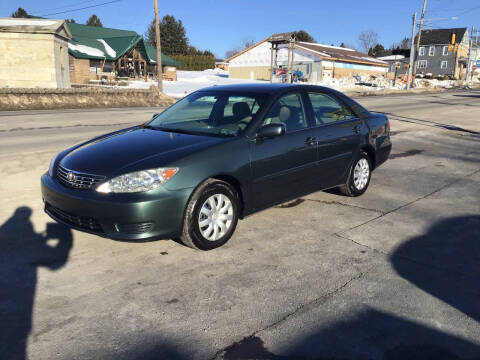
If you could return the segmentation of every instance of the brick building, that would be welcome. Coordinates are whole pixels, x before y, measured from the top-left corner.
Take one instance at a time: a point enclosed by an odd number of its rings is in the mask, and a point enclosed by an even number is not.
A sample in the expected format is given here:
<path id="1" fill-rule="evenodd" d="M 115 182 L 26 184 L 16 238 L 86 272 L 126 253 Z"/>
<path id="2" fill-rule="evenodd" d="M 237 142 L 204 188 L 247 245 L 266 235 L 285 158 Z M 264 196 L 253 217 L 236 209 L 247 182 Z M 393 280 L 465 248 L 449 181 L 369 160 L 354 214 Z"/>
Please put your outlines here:
<path id="1" fill-rule="evenodd" d="M 132 31 L 90 26 L 73 23 L 68 23 L 67 26 L 73 36 L 68 45 L 70 78 L 72 83 L 86 83 L 92 80 L 98 80 L 115 78 L 136 79 L 156 78 L 157 58 L 156 49 L 148 44 L 143 37 Z M 176 72 L 177 62 L 164 54 L 162 54 L 162 69 L 165 78 L 176 80 Z"/>

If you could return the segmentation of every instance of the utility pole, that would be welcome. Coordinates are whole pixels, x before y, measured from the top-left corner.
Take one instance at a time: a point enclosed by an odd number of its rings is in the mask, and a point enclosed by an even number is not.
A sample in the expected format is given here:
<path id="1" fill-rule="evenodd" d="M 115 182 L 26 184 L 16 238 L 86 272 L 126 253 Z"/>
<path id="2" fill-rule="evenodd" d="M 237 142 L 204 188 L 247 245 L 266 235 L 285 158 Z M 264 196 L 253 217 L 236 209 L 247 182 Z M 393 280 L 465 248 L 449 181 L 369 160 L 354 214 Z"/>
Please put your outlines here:
<path id="1" fill-rule="evenodd" d="M 468 54 L 467 61 L 467 65 L 466 76 L 465 81 L 468 82 L 468 80 L 471 70 L 472 65 L 471 60 L 471 56 L 473 44 L 474 28 L 472 25 L 470 37 Z"/>
<path id="2" fill-rule="evenodd" d="M 159 21 L 158 8 L 158 4 L 157 0 L 154 0 L 155 22 L 156 37 L 157 59 L 157 66 L 158 88 L 159 92 L 163 92 L 162 73 L 162 63 L 161 52 L 160 31 Z"/>
<path id="3" fill-rule="evenodd" d="M 419 29 L 417 40 L 416 49 L 416 53 L 418 56 L 419 52 L 420 42 L 421 36 L 421 32 L 422 30 L 425 13 L 426 10 L 427 0 L 424 0 L 421 16 L 420 20 Z M 414 63 L 413 70 L 413 76 L 415 79 L 416 74 L 417 64 L 416 60 Z"/>
<path id="4" fill-rule="evenodd" d="M 412 73 L 414 64 L 415 52 L 415 46 L 414 42 L 415 38 L 415 33 L 416 19 L 417 13 L 415 12 L 413 16 L 412 34 L 411 39 L 410 59 L 409 64 L 407 82 L 407 90 L 409 90 L 411 85 L 410 83 L 411 81 Z"/>

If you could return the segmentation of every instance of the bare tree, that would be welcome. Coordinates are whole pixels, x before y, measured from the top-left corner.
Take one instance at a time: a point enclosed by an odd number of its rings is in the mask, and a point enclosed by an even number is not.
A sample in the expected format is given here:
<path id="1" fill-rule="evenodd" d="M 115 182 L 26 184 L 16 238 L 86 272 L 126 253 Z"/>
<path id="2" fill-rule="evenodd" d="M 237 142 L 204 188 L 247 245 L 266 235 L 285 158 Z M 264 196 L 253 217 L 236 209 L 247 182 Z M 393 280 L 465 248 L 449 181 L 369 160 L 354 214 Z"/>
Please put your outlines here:
<path id="1" fill-rule="evenodd" d="M 370 49 L 371 49 L 376 45 L 378 44 L 378 34 L 376 31 L 372 30 L 366 30 L 368 31 L 363 31 L 359 34 L 358 41 L 359 39 L 360 48 L 364 53 L 368 53 Z"/>
<path id="2" fill-rule="evenodd" d="M 236 46 L 236 47 L 229 50 L 225 53 L 225 58 L 227 58 L 227 59 L 235 55 L 252 46 L 256 44 L 255 40 L 252 39 L 248 37 L 246 37 L 242 39 L 241 44 L 240 46 Z"/>
<path id="3" fill-rule="evenodd" d="M 255 40 L 254 40 L 250 38 L 247 37 L 243 39 L 242 42 L 243 49 L 246 49 L 252 46 L 256 43 Z"/>
<path id="4" fill-rule="evenodd" d="M 226 60 L 227 59 L 237 54 L 242 51 L 242 49 L 237 47 L 238 48 L 236 48 L 226 51 L 225 56 Z"/>
<path id="5" fill-rule="evenodd" d="M 402 39 L 399 44 L 399 48 L 402 49 L 409 49 L 410 47 L 410 38 L 406 37 Z"/>

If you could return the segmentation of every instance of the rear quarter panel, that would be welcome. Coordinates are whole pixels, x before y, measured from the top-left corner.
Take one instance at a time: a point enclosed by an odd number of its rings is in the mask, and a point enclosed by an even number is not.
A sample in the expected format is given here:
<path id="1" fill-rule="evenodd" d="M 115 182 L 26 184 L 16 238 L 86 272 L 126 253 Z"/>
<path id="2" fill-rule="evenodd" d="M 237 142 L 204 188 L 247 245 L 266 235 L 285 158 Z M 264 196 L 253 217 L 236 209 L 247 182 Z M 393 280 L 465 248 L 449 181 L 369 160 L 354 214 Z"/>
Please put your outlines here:
<path id="1" fill-rule="evenodd" d="M 383 114 L 377 113 L 370 113 L 370 117 L 366 118 L 366 123 L 369 128 L 368 141 L 375 151 L 376 157 L 375 167 L 378 167 L 388 159 L 391 149 L 392 145 L 390 135 L 389 121 L 387 116 Z"/>

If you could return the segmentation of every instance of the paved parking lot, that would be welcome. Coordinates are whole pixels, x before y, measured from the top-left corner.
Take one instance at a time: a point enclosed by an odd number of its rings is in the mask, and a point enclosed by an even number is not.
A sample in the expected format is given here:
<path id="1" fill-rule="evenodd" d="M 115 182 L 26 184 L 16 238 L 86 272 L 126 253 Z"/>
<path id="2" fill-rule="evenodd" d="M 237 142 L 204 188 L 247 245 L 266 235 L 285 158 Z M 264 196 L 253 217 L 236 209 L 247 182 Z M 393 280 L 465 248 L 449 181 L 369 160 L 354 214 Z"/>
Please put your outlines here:
<path id="1" fill-rule="evenodd" d="M 457 91 L 440 94 L 360 98 L 360 102 L 371 110 L 390 114 L 394 148 L 390 160 L 375 171 L 368 192 L 360 198 L 347 198 L 331 192 L 319 192 L 241 220 L 235 235 L 225 247 L 209 252 L 194 251 L 171 240 L 145 243 L 121 243 L 70 230 L 55 224 L 42 210 L 39 180 L 54 153 L 72 144 L 104 132 L 147 120 L 156 109 L 43 111 L 0 113 L 0 283 L 0 354 L 2 359 L 22 359 L 26 350 L 30 359 L 304 359 L 478 359 L 480 350 L 480 92 Z"/>

